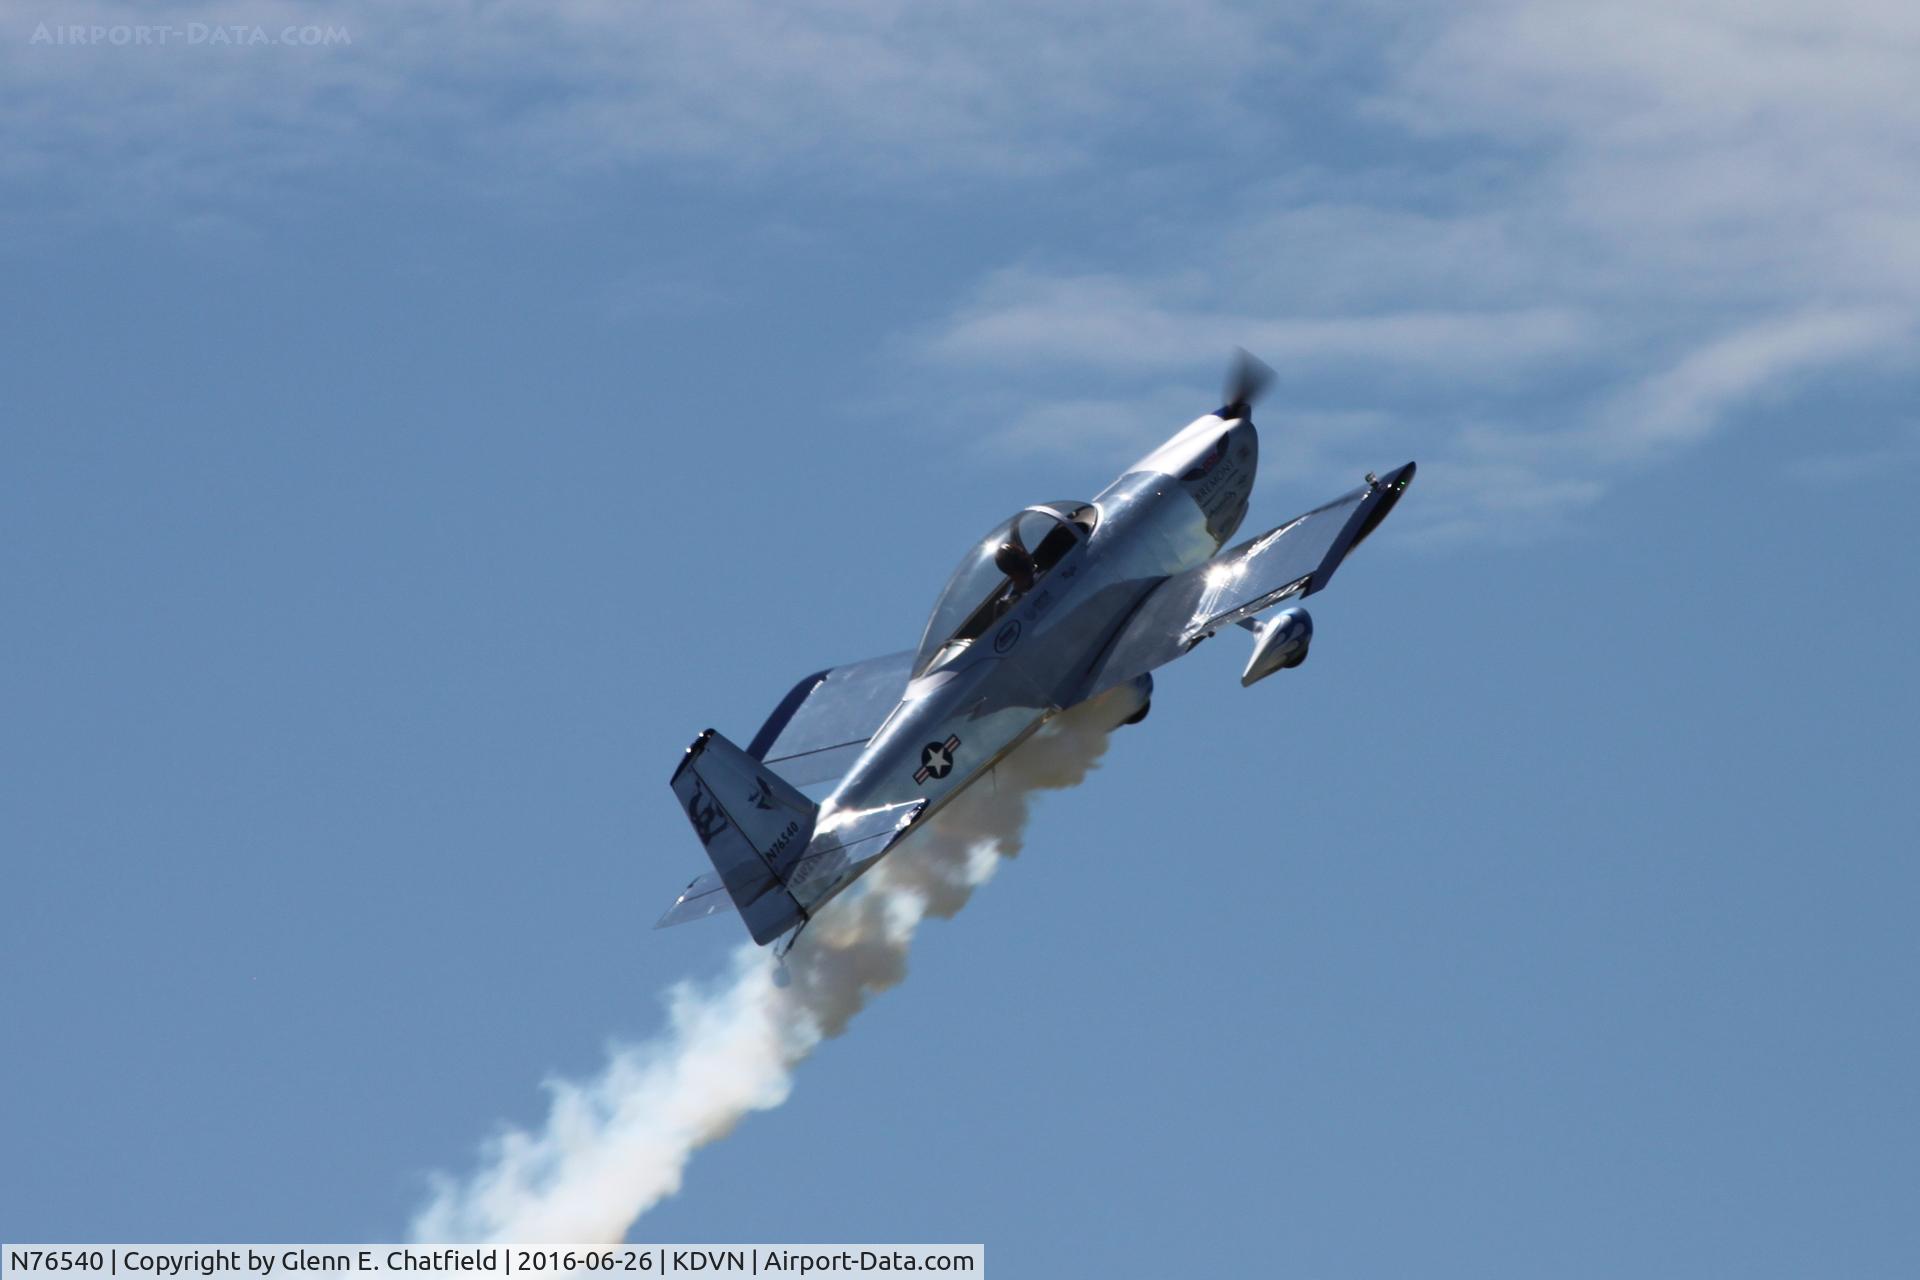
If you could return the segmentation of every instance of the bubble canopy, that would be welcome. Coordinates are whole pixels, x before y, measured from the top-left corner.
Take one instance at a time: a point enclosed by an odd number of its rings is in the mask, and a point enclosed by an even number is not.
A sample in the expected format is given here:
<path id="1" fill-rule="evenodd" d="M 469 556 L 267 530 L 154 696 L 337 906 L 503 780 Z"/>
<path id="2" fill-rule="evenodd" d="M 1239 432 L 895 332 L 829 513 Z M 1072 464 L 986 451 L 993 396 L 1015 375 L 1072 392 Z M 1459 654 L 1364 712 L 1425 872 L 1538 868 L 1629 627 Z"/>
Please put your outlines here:
<path id="1" fill-rule="evenodd" d="M 1084 542 L 1097 522 L 1097 508 L 1086 502 L 1068 500 L 1033 505 L 993 528 L 965 555 L 943 589 L 931 615 L 913 664 L 915 678 L 953 659 L 1006 612 L 1071 551 Z"/>

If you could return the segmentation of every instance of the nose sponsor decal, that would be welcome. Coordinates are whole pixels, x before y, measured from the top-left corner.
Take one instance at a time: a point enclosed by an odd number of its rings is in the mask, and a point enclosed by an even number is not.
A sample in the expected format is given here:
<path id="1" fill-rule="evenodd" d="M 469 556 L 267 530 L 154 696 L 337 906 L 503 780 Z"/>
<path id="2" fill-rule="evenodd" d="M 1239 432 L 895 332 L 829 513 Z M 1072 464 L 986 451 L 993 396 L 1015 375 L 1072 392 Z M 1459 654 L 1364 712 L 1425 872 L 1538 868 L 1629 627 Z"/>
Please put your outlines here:
<path id="1" fill-rule="evenodd" d="M 1229 435 L 1223 435 L 1193 465 L 1179 477 L 1207 517 L 1210 532 L 1219 537 L 1228 536 L 1244 511 L 1244 496 L 1251 480 L 1250 468 L 1254 454 L 1251 444 L 1245 440 L 1230 445 Z"/>
<path id="2" fill-rule="evenodd" d="M 1204 455 L 1189 469 L 1178 477 L 1184 482 L 1191 483 L 1204 479 L 1226 456 L 1229 436 L 1222 434 L 1208 452 Z"/>
<path id="3" fill-rule="evenodd" d="M 950 736 L 943 742 L 929 744 L 922 749 L 920 769 L 914 774 L 914 783 L 923 784 L 929 779 L 942 779 L 950 773 L 953 766 L 954 755 L 961 743 L 957 736 Z"/>
<path id="4" fill-rule="evenodd" d="M 1011 650 L 1020 638 L 1022 629 L 1020 621 L 1016 619 L 1008 622 L 998 630 L 994 638 L 993 647 L 996 654 L 1004 654 Z"/>

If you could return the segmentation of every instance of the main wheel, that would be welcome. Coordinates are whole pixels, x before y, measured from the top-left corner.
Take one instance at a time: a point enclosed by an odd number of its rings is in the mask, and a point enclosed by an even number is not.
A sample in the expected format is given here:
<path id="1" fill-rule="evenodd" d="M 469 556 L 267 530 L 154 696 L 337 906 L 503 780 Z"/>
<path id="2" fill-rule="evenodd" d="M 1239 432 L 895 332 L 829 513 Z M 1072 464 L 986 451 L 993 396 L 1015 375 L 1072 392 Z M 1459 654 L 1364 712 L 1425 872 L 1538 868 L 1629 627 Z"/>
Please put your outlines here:
<path id="1" fill-rule="evenodd" d="M 1146 719 L 1151 707 L 1151 700 L 1143 704 L 1135 713 L 1122 722 L 1123 727 L 1139 724 Z"/>

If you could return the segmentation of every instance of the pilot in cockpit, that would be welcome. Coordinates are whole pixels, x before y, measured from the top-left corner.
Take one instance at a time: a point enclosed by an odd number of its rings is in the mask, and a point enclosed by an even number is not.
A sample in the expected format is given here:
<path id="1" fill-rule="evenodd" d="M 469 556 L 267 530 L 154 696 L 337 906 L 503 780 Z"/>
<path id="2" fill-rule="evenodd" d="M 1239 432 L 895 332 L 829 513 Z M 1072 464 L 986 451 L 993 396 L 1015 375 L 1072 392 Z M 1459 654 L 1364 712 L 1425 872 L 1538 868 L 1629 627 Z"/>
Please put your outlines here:
<path id="1" fill-rule="evenodd" d="M 1088 538 L 1097 517 L 1096 509 L 1086 503 L 1057 503 L 1028 509 L 994 530 L 974 547 L 950 579 L 931 615 L 914 668 L 916 678 L 966 650 L 971 642 L 1014 608 L 1076 547 Z"/>
<path id="2" fill-rule="evenodd" d="M 1031 588 L 1036 580 L 1037 570 L 1034 559 L 1019 542 L 1016 536 L 1000 544 L 994 555 L 994 565 L 1008 579 L 1013 588 L 1013 595 L 1017 597 Z"/>

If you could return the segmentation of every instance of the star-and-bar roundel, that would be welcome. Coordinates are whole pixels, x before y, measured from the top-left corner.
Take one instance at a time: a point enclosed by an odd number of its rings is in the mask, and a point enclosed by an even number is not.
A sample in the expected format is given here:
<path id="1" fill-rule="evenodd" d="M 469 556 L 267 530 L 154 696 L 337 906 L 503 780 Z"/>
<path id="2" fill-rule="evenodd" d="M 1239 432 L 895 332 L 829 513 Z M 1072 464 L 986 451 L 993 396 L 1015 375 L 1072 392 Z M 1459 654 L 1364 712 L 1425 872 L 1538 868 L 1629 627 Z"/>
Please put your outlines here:
<path id="1" fill-rule="evenodd" d="M 921 766 L 914 775 L 915 784 L 923 784 L 929 779 L 941 779 L 948 775 L 953 766 L 954 755 L 960 745 L 960 739 L 956 736 L 949 736 L 944 742 L 927 744 L 921 752 Z"/>

